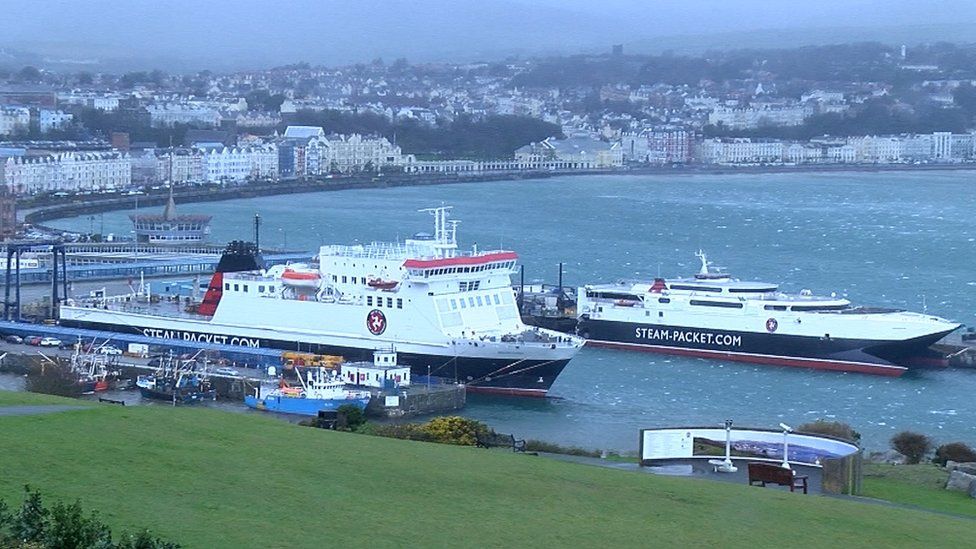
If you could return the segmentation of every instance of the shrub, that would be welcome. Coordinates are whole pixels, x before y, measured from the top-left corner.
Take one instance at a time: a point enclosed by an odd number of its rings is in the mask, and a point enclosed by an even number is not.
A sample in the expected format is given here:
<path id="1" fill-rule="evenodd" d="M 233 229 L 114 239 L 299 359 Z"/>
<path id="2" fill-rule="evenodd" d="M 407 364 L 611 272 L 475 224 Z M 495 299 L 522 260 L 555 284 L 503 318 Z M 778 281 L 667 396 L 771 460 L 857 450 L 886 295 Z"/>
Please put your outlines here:
<path id="1" fill-rule="evenodd" d="M 902 431 L 891 438 L 891 445 L 893 449 L 906 458 L 906 463 L 911 464 L 916 464 L 920 462 L 931 449 L 932 445 L 931 439 L 925 435 L 909 431 Z"/>
<path id="2" fill-rule="evenodd" d="M 479 435 L 485 436 L 489 431 L 487 425 L 481 422 L 457 416 L 447 416 L 445 417 L 438 417 L 421 426 L 422 430 L 428 434 L 433 441 L 442 443 L 458 445 L 474 446 Z"/>
<path id="3" fill-rule="evenodd" d="M 363 410 L 356 406 L 351 404 L 345 404 L 337 408 L 338 415 L 340 418 L 339 423 L 343 426 L 343 430 L 355 431 L 359 427 L 367 421 Z"/>
<path id="4" fill-rule="evenodd" d="M 933 461 L 944 467 L 948 461 L 963 462 L 976 462 L 976 451 L 963 442 L 954 442 L 940 445 L 936 450 Z"/>
<path id="5" fill-rule="evenodd" d="M 829 436 L 853 442 L 858 442 L 862 436 L 848 424 L 841 422 L 822 419 L 817 419 L 816 421 L 800 425 L 797 429 L 798 432 L 803 433 L 816 434 Z"/>
<path id="6" fill-rule="evenodd" d="M 589 450 L 578 447 L 568 447 L 544 441 L 529 439 L 526 442 L 525 450 L 529 451 L 589 457 L 600 457 L 601 453 L 596 450 Z"/>
<path id="7" fill-rule="evenodd" d="M 0 499 L 0 547 L 34 548 L 41 549 L 178 549 L 179 545 L 155 538 L 145 530 L 136 536 L 123 535 L 117 545 L 113 543 L 110 528 L 101 522 L 96 513 L 85 516 L 79 502 L 67 505 L 57 501 L 50 509 L 44 507 L 40 493 L 25 486 L 24 502 L 18 512 L 10 513 L 5 502 Z"/>

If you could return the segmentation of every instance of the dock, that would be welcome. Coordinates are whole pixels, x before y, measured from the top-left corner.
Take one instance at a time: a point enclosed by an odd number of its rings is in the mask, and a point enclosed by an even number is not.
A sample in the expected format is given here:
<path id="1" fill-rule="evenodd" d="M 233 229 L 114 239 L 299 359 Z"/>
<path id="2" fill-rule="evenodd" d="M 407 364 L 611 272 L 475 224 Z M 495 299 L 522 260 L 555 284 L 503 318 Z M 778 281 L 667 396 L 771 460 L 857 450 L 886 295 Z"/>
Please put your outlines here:
<path id="1" fill-rule="evenodd" d="M 143 277 L 183 276 L 190 275 L 211 275 L 215 270 L 225 247 L 204 244 L 183 246 L 162 246 L 126 242 L 122 243 L 93 243 L 63 244 L 67 281 L 84 281 L 130 279 Z M 34 269 L 20 268 L 19 281 L 21 285 L 50 284 L 53 279 L 52 261 L 45 260 L 52 254 L 50 246 L 37 245 L 35 250 L 30 242 L 16 243 L 22 250 L 35 252 L 41 260 L 41 267 Z M 307 260 L 313 255 L 309 251 L 265 250 L 262 256 L 267 266 Z"/>

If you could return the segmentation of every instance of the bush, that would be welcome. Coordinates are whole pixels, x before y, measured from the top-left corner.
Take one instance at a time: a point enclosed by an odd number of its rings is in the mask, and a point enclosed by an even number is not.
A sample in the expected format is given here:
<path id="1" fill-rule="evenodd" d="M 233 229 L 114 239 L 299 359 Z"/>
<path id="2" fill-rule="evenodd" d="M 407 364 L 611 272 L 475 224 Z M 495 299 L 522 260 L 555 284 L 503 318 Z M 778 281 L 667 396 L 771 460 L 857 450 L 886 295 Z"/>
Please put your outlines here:
<path id="1" fill-rule="evenodd" d="M 10 513 L 5 502 L 0 499 L 0 547 L 51 549 L 177 549 L 179 545 L 161 540 L 144 531 L 135 536 L 123 535 L 118 544 L 113 543 L 110 529 L 93 513 L 87 516 L 83 513 L 80 502 L 67 505 L 57 501 L 50 509 L 44 507 L 40 493 L 25 486 L 24 502 L 18 512 Z"/>
<path id="2" fill-rule="evenodd" d="M 340 419 L 339 422 L 343 429 L 346 430 L 354 431 L 366 422 L 365 412 L 357 406 L 350 404 L 346 404 L 338 407 L 337 411 Z"/>
<path id="3" fill-rule="evenodd" d="M 530 439 L 526 441 L 525 450 L 530 451 L 567 455 L 591 457 L 600 457 L 602 452 L 595 450 L 589 450 L 578 447 L 568 447 L 544 441 Z"/>
<path id="4" fill-rule="evenodd" d="M 947 461 L 962 462 L 976 462 L 976 451 L 963 442 L 954 442 L 940 445 L 936 450 L 933 461 L 941 466 L 945 466 Z"/>
<path id="5" fill-rule="evenodd" d="M 817 419 L 816 421 L 801 425 L 797 428 L 797 432 L 803 433 L 823 435 L 829 436 L 857 443 L 862 436 L 848 424 L 841 422 L 822 419 Z"/>
<path id="6" fill-rule="evenodd" d="M 906 463 L 911 464 L 918 464 L 931 449 L 932 445 L 931 439 L 925 435 L 909 431 L 904 431 L 895 435 L 891 440 L 891 445 L 893 449 L 906 458 Z"/>
<path id="7" fill-rule="evenodd" d="M 449 416 L 435 418 L 420 427 L 433 441 L 448 444 L 472 446 L 476 445 L 477 437 L 486 435 L 489 431 L 487 425 L 481 422 L 457 416 Z"/>

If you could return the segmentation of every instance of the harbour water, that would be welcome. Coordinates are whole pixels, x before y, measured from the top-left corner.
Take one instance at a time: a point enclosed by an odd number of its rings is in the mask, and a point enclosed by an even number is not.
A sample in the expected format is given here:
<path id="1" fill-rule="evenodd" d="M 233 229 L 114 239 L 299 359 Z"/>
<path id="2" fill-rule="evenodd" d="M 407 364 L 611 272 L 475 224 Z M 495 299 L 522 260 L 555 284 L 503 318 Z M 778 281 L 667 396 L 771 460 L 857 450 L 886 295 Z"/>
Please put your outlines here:
<path id="1" fill-rule="evenodd" d="M 519 251 L 528 279 L 555 280 L 557 262 L 565 262 L 566 283 L 577 284 L 639 277 L 691 275 L 699 266 L 693 252 L 704 248 L 711 260 L 740 278 L 782 283 L 783 289 L 842 294 L 857 303 L 924 311 L 969 324 L 976 324 L 976 174 L 965 171 L 927 172 L 746 174 L 622 176 L 608 175 L 291 195 L 182 206 L 181 211 L 214 215 L 212 242 L 251 238 L 254 213 L 263 216 L 263 245 L 314 251 L 321 243 L 347 243 L 404 238 L 417 231 L 429 231 L 430 219 L 415 210 L 444 203 L 454 206 L 462 245 L 501 246 Z M 866 448 L 884 449 L 891 435 L 904 428 L 925 432 L 940 441 L 965 440 L 974 445 L 976 371 L 914 371 L 898 379 L 751 365 L 586 348 L 563 372 L 547 401 L 470 396 L 465 414 L 488 422 L 498 431 L 591 448 L 636 451 L 638 429 L 645 427 L 719 424 L 729 417 L 739 425 L 774 427 L 781 421 L 795 425 L 820 418 L 847 421 L 861 432 Z M 129 211 L 104 214 L 105 232 L 130 234 Z M 92 222 L 86 216 L 50 223 L 60 228 L 86 232 Z"/>

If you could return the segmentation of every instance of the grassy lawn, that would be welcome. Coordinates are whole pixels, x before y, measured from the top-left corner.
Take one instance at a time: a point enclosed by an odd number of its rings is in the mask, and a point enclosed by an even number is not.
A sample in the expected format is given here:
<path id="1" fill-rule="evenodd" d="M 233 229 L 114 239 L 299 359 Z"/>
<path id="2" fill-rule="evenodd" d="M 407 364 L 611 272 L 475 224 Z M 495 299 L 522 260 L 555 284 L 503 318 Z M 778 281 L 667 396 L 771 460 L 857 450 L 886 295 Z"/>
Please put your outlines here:
<path id="1" fill-rule="evenodd" d="M 61 397 L 36 393 L 0 390 L 0 406 L 42 405 L 56 405 L 83 406 L 92 405 L 93 403 L 89 401 Z"/>
<path id="2" fill-rule="evenodd" d="M 976 530 L 975 520 L 722 483 L 611 470 L 522 455 L 317 430 L 265 417 L 200 408 L 127 407 L 105 406 L 41 416 L 0 417 L 3 452 L 0 462 L 0 496 L 17 505 L 25 482 L 37 488 L 48 498 L 81 499 L 86 509 L 94 509 L 119 531 L 148 527 L 156 534 L 191 547 L 458 546 L 667 546 L 714 545 L 751 547 L 787 543 L 793 546 L 896 547 L 967 546 Z"/>
<path id="3" fill-rule="evenodd" d="M 976 501 L 963 492 L 946 491 L 944 487 L 949 473 L 935 464 L 923 464 L 912 465 L 865 464 L 862 491 L 864 496 L 940 511 L 976 517 Z"/>

